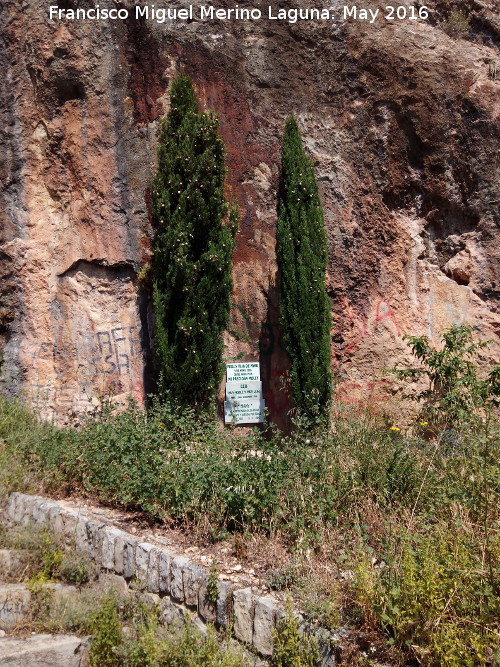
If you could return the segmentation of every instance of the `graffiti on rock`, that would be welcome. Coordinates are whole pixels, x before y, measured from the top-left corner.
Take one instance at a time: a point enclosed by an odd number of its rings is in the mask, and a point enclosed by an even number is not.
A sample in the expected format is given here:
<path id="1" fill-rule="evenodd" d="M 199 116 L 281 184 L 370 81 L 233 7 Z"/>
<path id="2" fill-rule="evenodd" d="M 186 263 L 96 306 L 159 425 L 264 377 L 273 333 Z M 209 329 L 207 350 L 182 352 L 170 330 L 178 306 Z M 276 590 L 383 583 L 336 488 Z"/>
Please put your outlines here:
<path id="1" fill-rule="evenodd" d="M 385 299 L 380 299 L 375 302 L 366 317 L 360 317 L 356 315 L 348 300 L 342 296 L 338 300 L 334 308 L 334 323 L 332 329 L 332 368 L 336 368 L 342 360 L 349 359 L 353 353 L 362 343 L 364 339 L 377 333 L 381 325 L 389 331 L 393 337 L 402 338 L 402 331 L 395 313 L 393 309 Z M 335 342 L 335 338 L 339 336 L 348 340 L 342 344 Z"/>
<path id="2" fill-rule="evenodd" d="M 32 375 L 36 380 L 31 386 L 32 397 L 38 402 L 78 406 L 88 405 L 97 388 L 101 390 L 110 390 L 116 393 L 130 389 L 133 375 L 133 359 L 142 359 L 142 344 L 140 336 L 140 326 L 115 326 L 92 333 L 84 333 L 75 341 L 64 343 L 44 341 L 34 341 L 26 343 L 26 351 L 31 363 Z"/>

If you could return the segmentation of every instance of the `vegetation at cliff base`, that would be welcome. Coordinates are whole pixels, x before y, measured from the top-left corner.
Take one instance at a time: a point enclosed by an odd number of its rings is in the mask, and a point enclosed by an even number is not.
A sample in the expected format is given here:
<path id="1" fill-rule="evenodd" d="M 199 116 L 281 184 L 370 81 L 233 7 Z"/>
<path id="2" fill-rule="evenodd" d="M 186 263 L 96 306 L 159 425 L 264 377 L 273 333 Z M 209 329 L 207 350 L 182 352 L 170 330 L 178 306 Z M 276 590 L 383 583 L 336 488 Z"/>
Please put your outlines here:
<path id="1" fill-rule="evenodd" d="M 369 639 L 366 662 L 348 662 L 346 647 L 340 664 L 419 664 L 429 667 L 472 667 L 498 664 L 500 657 L 500 431 L 495 412 L 497 399 L 496 368 L 479 369 L 476 358 L 483 346 L 465 326 L 443 332 L 443 343 L 436 348 L 424 339 L 409 339 L 418 356 L 401 377 L 404 383 L 415 373 L 431 382 L 432 393 L 417 403 L 411 427 L 367 415 L 356 415 L 339 405 L 331 424 L 300 416 L 291 435 L 284 437 L 271 429 L 242 436 L 232 429 L 222 431 L 214 418 L 158 400 L 146 412 L 132 402 L 120 412 L 107 399 L 77 427 L 60 428 L 40 420 L 22 404 L 0 400 L 0 490 L 15 490 L 77 493 L 145 512 L 161 521 L 194 530 L 212 545 L 220 540 L 232 540 L 241 555 L 243 541 L 279 541 L 280 552 L 267 576 L 270 588 L 289 591 L 311 621 L 336 632 L 340 626 Z M 294 627 L 284 625 L 278 640 L 277 665 L 302 652 Z M 436 406 L 445 399 L 439 410 L 461 410 L 435 435 L 439 420 L 428 422 L 437 412 L 421 412 L 421 407 Z M 361 656 L 359 647 L 352 647 L 353 655 Z"/>
<path id="2" fill-rule="evenodd" d="M 297 406 L 308 414 L 326 415 L 331 395 L 330 304 L 325 287 L 325 274 L 327 262 L 327 241 L 322 208 L 312 162 L 304 149 L 296 119 L 291 116 L 286 120 L 282 153 L 282 180 L 278 211 L 277 240 L 277 258 L 280 275 L 280 318 L 287 349 L 291 362 L 291 385 L 293 398 Z"/>
<path id="3" fill-rule="evenodd" d="M 201 112 L 190 78 L 181 72 L 172 83 L 170 97 L 170 111 L 162 123 L 159 143 L 157 172 L 152 185 L 152 212 L 156 229 L 153 260 L 153 294 L 156 325 L 156 342 L 161 388 L 169 391 L 173 399 L 181 405 L 207 406 L 215 394 L 222 378 L 222 333 L 228 322 L 230 306 L 232 258 L 237 220 L 237 208 L 225 200 L 225 150 L 223 141 L 218 132 L 218 121 L 214 112 Z"/>

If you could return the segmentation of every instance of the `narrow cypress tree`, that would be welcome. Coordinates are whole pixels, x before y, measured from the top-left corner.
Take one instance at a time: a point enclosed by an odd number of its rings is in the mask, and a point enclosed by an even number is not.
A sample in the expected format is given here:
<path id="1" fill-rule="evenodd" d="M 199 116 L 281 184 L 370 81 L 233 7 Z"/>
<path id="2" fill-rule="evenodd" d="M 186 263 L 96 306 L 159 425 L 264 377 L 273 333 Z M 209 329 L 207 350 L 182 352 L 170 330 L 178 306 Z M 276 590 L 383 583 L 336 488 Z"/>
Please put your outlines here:
<path id="1" fill-rule="evenodd" d="M 305 152 L 296 119 L 291 116 L 286 121 L 282 153 L 282 181 L 278 212 L 277 239 L 277 257 L 280 274 L 280 316 L 284 338 L 291 361 L 291 380 L 292 394 L 296 405 L 310 415 L 319 414 L 326 417 L 331 391 L 331 375 L 330 330 L 331 326 L 330 303 L 325 287 L 325 276 L 327 261 L 327 241 L 322 208 L 312 162 Z"/>
<path id="2" fill-rule="evenodd" d="M 222 377 L 222 333 L 228 323 L 232 285 L 232 255 L 237 224 L 237 208 L 226 202 L 224 193 L 225 175 L 225 146 L 218 132 L 218 119 L 213 112 L 200 112 L 197 98 L 189 77 L 182 73 L 173 80 L 170 96 L 171 108 L 162 125 L 158 151 L 158 168 L 152 184 L 152 214 L 157 227 L 154 241 L 153 270 L 153 299 L 155 312 L 157 353 L 159 358 L 161 388 L 169 390 L 173 398 L 183 405 L 207 406 L 215 394 Z"/>

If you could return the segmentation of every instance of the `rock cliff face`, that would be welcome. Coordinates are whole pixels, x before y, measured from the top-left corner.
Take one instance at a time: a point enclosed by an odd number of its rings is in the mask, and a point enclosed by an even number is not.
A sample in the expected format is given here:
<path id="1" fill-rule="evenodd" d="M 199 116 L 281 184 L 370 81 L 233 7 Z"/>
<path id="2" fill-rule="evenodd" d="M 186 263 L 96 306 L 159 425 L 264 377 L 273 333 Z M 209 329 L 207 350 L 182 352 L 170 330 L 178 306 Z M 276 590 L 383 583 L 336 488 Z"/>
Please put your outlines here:
<path id="1" fill-rule="evenodd" d="M 228 188 L 241 203 L 241 219 L 234 259 L 234 289 L 231 327 L 226 336 L 228 359 L 260 359 L 267 404 L 278 423 L 284 423 L 289 405 L 284 381 L 288 363 L 281 339 L 275 253 L 276 197 L 279 175 L 280 141 L 286 114 L 296 113 L 320 181 L 330 245 L 328 286 L 333 312 L 332 355 L 341 401 L 356 405 L 367 401 L 388 408 L 398 387 L 381 371 L 408 356 L 403 334 L 426 334 L 435 341 L 450 323 L 471 323 L 485 339 L 500 335 L 499 209 L 500 185 L 498 178 L 500 83 L 492 78 L 492 63 L 499 59 L 500 19 L 493 2 L 460 2 L 469 19 L 468 33 L 453 39 L 442 30 L 453 3 L 432 1 L 429 21 L 297 21 L 170 21 L 164 24 L 133 18 L 125 21 L 49 20 L 46 0 L 4 1 L 2 6 L 0 164 L 3 202 L 0 208 L 0 336 L 3 392 L 25 393 L 60 419 L 87 406 L 89 398 L 113 385 L 117 394 L 142 399 L 148 380 L 147 352 L 151 341 L 151 315 L 147 296 L 138 288 L 137 273 L 150 256 L 153 231 L 148 216 L 149 186 L 154 168 L 158 120 L 167 110 L 169 81 L 182 66 L 193 78 L 204 106 L 217 110 L 228 149 Z M 74 0 L 64 0 L 58 6 L 71 9 Z M 343 4 L 332 2 L 340 17 Z M 86 0 L 74 6 L 92 7 Z"/>

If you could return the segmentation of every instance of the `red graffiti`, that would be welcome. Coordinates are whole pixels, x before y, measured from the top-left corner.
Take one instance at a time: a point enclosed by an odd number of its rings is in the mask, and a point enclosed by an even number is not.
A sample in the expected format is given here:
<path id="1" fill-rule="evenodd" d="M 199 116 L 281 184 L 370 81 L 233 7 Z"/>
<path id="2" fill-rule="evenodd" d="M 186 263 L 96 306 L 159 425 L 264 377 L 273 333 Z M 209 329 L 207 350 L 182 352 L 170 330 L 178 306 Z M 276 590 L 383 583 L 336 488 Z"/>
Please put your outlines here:
<path id="1" fill-rule="evenodd" d="M 383 299 L 379 299 L 367 317 L 357 317 L 347 298 L 343 296 L 339 298 L 334 316 L 334 325 L 331 332 L 333 341 L 332 348 L 332 368 L 337 367 L 342 360 L 348 360 L 366 337 L 375 334 L 379 324 L 383 323 L 395 336 L 401 337 L 401 330 L 397 318 L 391 306 Z M 336 343 L 335 339 L 340 334 L 343 343 Z"/>
<path id="2" fill-rule="evenodd" d="M 392 309 L 384 300 L 380 300 L 377 304 L 376 309 L 376 314 L 375 318 L 377 323 L 378 323 L 386 319 L 390 320 L 394 326 L 397 336 L 400 337 L 401 335 L 401 330 L 395 315 Z"/>

